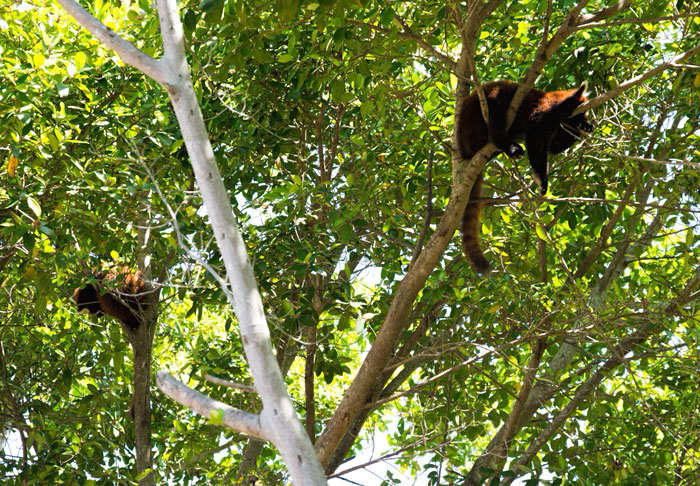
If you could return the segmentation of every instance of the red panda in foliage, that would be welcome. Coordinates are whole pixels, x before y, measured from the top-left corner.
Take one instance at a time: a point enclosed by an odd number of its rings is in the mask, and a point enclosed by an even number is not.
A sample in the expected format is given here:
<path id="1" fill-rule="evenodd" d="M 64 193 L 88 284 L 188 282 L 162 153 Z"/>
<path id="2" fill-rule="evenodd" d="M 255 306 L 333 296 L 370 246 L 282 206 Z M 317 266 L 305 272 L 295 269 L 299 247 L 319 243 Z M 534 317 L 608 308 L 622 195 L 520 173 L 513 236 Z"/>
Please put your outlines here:
<path id="1" fill-rule="evenodd" d="M 149 291 L 140 271 L 132 272 L 127 268 L 119 270 L 114 269 L 106 273 L 100 272 L 96 276 L 100 283 L 113 282 L 121 284 L 118 290 L 108 290 L 101 293 L 100 284 L 88 284 L 83 287 L 74 289 L 73 299 L 76 304 L 78 311 L 86 310 L 90 313 L 99 317 L 106 314 L 115 318 L 133 331 L 137 329 L 142 322 L 141 317 L 147 305 L 144 294 Z"/>
<path id="2" fill-rule="evenodd" d="M 585 83 L 576 89 L 547 92 L 536 89 L 530 90 L 521 103 L 510 129 L 506 132 L 506 113 L 520 83 L 504 80 L 482 84 L 488 107 L 489 120 L 487 124 L 483 117 L 477 93 L 473 92 L 464 99 L 456 125 L 457 141 L 460 156 L 464 159 L 470 159 L 490 140 L 499 150 L 493 154 L 492 158 L 502 152 L 513 158 L 521 157 L 525 153 L 519 143 L 524 141 L 533 172 L 533 176 L 543 196 L 548 190 L 548 154 L 557 154 L 572 146 L 583 134 L 591 132 L 594 128 L 588 121 L 586 113 L 571 116 L 574 110 L 587 100 L 584 91 L 586 87 Z M 462 223 L 462 244 L 463 252 L 473 268 L 482 275 L 490 271 L 490 265 L 484 256 L 479 244 L 480 215 L 483 208 L 483 202 L 479 201 L 483 182 L 483 171 L 477 177 L 471 190 L 469 202 L 464 211 Z"/>

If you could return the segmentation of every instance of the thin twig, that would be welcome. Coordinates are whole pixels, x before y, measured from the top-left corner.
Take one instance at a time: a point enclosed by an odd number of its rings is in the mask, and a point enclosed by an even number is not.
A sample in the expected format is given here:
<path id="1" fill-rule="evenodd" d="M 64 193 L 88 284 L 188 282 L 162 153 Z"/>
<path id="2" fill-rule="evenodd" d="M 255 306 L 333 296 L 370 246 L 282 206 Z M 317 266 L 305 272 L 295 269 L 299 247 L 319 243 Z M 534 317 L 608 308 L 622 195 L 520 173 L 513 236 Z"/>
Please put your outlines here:
<path id="1" fill-rule="evenodd" d="M 248 393 L 252 393 L 257 394 L 254 386 L 245 385 L 233 382 L 220 378 L 207 374 L 203 377 L 208 381 L 212 383 L 234 389 L 237 389 Z"/>

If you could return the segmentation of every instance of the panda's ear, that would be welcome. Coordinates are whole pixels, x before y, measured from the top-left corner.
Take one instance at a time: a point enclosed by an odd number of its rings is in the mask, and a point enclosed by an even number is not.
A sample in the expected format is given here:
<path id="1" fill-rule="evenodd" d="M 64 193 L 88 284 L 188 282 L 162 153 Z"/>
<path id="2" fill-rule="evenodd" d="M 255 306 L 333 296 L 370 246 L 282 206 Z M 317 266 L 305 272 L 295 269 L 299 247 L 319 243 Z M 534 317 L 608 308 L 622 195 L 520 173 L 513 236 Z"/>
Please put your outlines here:
<path id="1" fill-rule="evenodd" d="M 583 81 L 582 83 L 576 91 L 575 93 L 578 97 L 579 102 L 587 101 L 587 95 L 588 85 L 587 81 Z"/>
<path id="2" fill-rule="evenodd" d="M 571 98 L 574 98 L 577 102 L 581 103 L 587 100 L 586 95 L 587 86 L 587 82 L 584 81 L 574 92 Z"/>

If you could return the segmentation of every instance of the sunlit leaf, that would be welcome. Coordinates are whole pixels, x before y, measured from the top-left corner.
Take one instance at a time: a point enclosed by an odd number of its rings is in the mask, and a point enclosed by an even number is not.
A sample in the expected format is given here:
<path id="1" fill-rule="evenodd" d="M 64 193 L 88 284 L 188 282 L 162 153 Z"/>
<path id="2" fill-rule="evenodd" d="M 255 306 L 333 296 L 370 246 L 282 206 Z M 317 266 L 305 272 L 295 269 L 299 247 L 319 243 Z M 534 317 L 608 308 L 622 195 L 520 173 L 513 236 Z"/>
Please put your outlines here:
<path id="1" fill-rule="evenodd" d="M 29 207 L 38 219 L 39 217 L 40 219 L 42 212 L 41 207 L 38 201 L 32 196 L 28 196 L 27 198 L 27 202 Z"/>
<path id="2" fill-rule="evenodd" d="M 11 155 L 8 160 L 6 168 L 7 172 L 10 176 L 14 176 L 19 163 L 19 160 L 13 155 Z"/>

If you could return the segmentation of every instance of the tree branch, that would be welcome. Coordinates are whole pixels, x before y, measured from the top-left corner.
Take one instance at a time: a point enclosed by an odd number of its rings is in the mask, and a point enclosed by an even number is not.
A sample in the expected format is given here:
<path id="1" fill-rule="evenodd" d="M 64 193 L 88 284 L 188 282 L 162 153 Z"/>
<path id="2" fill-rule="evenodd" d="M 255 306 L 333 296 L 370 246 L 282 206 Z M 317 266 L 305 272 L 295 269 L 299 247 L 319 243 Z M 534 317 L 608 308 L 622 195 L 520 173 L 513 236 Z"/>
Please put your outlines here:
<path id="1" fill-rule="evenodd" d="M 409 38 L 413 40 L 426 51 L 441 61 L 451 69 L 456 68 L 456 62 L 451 58 L 433 47 L 421 37 L 413 32 L 403 18 L 398 15 L 395 15 L 395 19 L 404 32 L 399 34 L 403 37 Z"/>
<path id="2" fill-rule="evenodd" d="M 596 13 L 592 14 L 586 14 L 581 16 L 578 21 L 577 26 L 593 22 L 597 22 L 610 17 L 618 13 L 623 10 L 627 9 L 631 4 L 631 0 L 619 0 L 616 4 L 601 10 Z"/>
<path id="3" fill-rule="evenodd" d="M 504 479 L 503 484 L 507 486 L 519 476 L 528 471 L 525 467 L 560 428 L 567 419 L 576 411 L 578 407 L 596 388 L 608 374 L 612 370 L 620 364 L 626 361 L 625 355 L 657 331 L 662 331 L 662 327 L 653 328 L 653 322 L 647 321 L 632 335 L 624 339 L 611 350 L 609 358 L 586 382 L 579 386 L 574 396 L 560 411 L 556 416 L 533 441 L 523 455 L 510 466 L 515 475 Z M 666 314 L 672 314 L 685 304 L 695 288 L 700 284 L 700 268 L 694 275 L 690 278 L 674 300 L 670 301 L 665 310 Z"/>
<path id="4" fill-rule="evenodd" d="M 212 417 L 212 412 L 223 411 L 222 423 L 230 429 L 262 439 L 269 440 L 268 436 L 261 424 L 259 415 L 241 411 L 221 402 L 215 400 L 189 387 L 177 380 L 165 371 L 158 371 L 156 375 L 156 382 L 159 389 L 174 400 L 198 413 L 208 419 Z"/>
<path id="5" fill-rule="evenodd" d="M 504 461 L 507 456 L 509 446 L 517 431 L 517 426 L 524 406 L 530 394 L 535 377 L 540 365 L 540 361 L 545 348 L 546 342 L 545 338 L 537 340 L 532 347 L 532 353 L 528 364 L 525 369 L 521 387 L 510 414 L 504 426 L 504 430 L 500 454 Z"/>
<path id="6" fill-rule="evenodd" d="M 548 42 L 541 42 L 540 46 L 526 75 L 521 82 L 512 99 L 506 117 L 506 126 L 510 127 L 521 104 L 527 94 L 532 88 L 547 62 L 569 35 L 575 31 L 576 19 L 589 0 L 580 0 L 569 12 L 559 28 Z"/>
<path id="7" fill-rule="evenodd" d="M 237 383 L 210 375 L 209 373 L 204 375 L 205 380 L 217 385 L 223 386 L 228 388 L 237 389 L 248 393 L 257 394 L 257 393 L 254 387 Z"/>
<path id="8" fill-rule="evenodd" d="M 690 13 L 684 13 L 675 15 L 663 16 L 652 18 L 626 18 L 614 21 L 605 22 L 589 19 L 583 15 L 576 29 L 580 30 L 599 27 L 608 27 L 616 25 L 635 24 L 656 23 L 681 19 L 684 18 L 700 17 L 700 12 L 692 12 Z"/>
<path id="9" fill-rule="evenodd" d="M 164 85 L 167 83 L 167 79 L 166 72 L 161 64 L 161 62 L 152 58 L 140 50 L 130 42 L 122 38 L 112 30 L 105 25 L 74 0 L 57 0 L 57 2 L 83 27 L 90 32 L 98 39 L 107 46 L 116 52 L 125 63 L 132 66 L 141 71 L 156 81 Z"/>
<path id="10" fill-rule="evenodd" d="M 452 237 L 467 203 L 469 192 L 478 173 L 496 148 L 490 142 L 475 155 L 468 167 L 463 164 L 458 164 L 452 168 L 454 173 L 451 196 L 444 215 L 426 246 L 399 285 L 384 321 L 370 349 L 357 374 L 327 425 L 314 445 L 321 464 L 327 465 L 335 449 L 355 418 L 363 408 L 376 380 L 380 375 L 392 354 L 415 298 L 440 258 Z"/>
<path id="11" fill-rule="evenodd" d="M 572 116 L 594 108 L 618 96 L 624 92 L 640 84 L 650 78 L 670 68 L 674 68 L 676 64 L 682 62 L 700 52 L 700 44 L 676 56 L 670 60 L 660 64 L 641 75 L 632 78 L 620 84 L 614 88 L 582 104 L 573 112 Z"/>
<path id="12" fill-rule="evenodd" d="M 531 444 L 521 458 L 509 467 L 516 475 L 504 479 L 502 484 L 507 485 L 511 484 L 513 480 L 527 471 L 525 467 L 539 451 L 546 442 L 552 437 L 568 418 L 577 410 L 579 405 L 590 395 L 609 373 L 613 369 L 625 360 L 624 356 L 637 345 L 644 341 L 649 335 L 651 324 L 647 323 L 633 335 L 627 338 L 612 351 L 611 356 L 603 366 L 594 373 L 592 377 L 579 387 L 574 396 Z"/>

